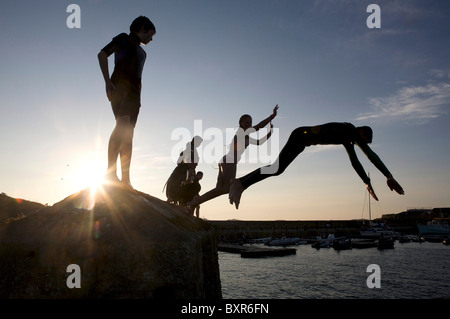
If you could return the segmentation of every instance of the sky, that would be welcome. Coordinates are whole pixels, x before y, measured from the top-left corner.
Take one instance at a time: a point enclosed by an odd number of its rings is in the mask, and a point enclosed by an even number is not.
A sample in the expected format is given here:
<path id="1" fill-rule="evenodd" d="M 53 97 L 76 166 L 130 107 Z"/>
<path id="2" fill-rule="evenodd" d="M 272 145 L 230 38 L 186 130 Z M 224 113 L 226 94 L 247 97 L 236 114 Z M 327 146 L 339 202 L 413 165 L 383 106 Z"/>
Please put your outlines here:
<path id="1" fill-rule="evenodd" d="M 388 189 L 385 178 L 357 147 L 357 156 L 370 176 L 379 201 L 372 204 L 372 218 L 413 208 L 450 207 L 450 201 L 450 66 L 449 53 L 450 5 L 449 1 L 313 0 L 244 0 L 236 1 L 170 0 L 166 1 L 130 0 L 13 1 L 5 0 L 0 3 L 0 137 L 0 191 L 10 196 L 52 205 L 100 180 L 106 171 L 108 140 L 115 123 L 96 55 L 117 34 L 129 31 L 129 25 L 139 15 L 148 16 L 157 28 L 152 42 L 143 47 L 147 54 L 142 81 L 142 105 L 135 131 L 131 176 L 134 188 L 164 200 L 163 186 L 175 166 L 173 155 L 182 150 L 186 138 L 201 135 L 204 139 L 200 153 L 201 161 L 198 167 L 204 174 L 201 194 L 215 187 L 218 172 L 217 162 L 225 153 L 242 114 L 250 114 L 255 124 L 269 116 L 277 103 L 280 108 L 273 122 L 275 132 L 264 148 L 251 145 L 236 171 L 239 177 L 276 159 L 277 154 L 295 128 L 332 122 L 352 122 L 355 126 L 370 125 L 374 132 L 372 147 L 405 190 L 403 197 Z M 201 204 L 200 216 L 209 220 L 335 220 L 368 218 L 366 187 L 353 169 L 343 146 L 317 146 L 307 148 L 281 176 L 269 178 L 243 192 L 239 211 L 230 204 L 226 195 Z M 75 12 L 66 10 L 72 2 L 80 7 L 80 28 L 68 28 L 67 19 Z M 369 28 L 367 20 L 374 12 L 366 9 L 371 3 L 379 6 L 380 28 Z M 109 61 L 111 73 L 114 66 L 112 55 Z"/>

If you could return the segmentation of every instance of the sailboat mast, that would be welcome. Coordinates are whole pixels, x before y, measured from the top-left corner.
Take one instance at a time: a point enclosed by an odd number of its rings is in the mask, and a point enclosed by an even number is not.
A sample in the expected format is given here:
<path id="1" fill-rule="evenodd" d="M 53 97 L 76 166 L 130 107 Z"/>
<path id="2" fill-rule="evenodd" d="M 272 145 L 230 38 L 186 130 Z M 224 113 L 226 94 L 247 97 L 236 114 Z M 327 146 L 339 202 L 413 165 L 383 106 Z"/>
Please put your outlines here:
<path id="1" fill-rule="evenodd" d="M 369 197 L 368 195 L 369 199 L 369 224 L 371 224 L 371 195 L 369 191 Z M 370 180 L 370 172 L 368 172 L 368 176 Z"/>

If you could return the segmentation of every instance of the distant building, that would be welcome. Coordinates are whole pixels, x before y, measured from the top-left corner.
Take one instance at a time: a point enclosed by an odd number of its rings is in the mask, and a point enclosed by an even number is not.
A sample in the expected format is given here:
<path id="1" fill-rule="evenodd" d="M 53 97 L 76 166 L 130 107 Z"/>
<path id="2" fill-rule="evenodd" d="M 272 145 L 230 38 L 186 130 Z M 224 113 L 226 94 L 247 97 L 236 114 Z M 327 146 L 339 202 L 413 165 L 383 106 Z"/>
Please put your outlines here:
<path id="1" fill-rule="evenodd" d="M 437 217 L 446 218 L 450 218 L 450 207 L 445 207 L 447 208 L 433 208 L 432 210 L 432 214 L 437 215 Z"/>
<path id="2" fill-rule="evenodd" d="M 383 214 L 381 219 L 392 220 L 415 220 L 419 221 L 430 220 L 434 218 L 450 218 L 450 206 L 445 208 L 417 208 L 409 209 L 403 212 L 392 214 Z"/>

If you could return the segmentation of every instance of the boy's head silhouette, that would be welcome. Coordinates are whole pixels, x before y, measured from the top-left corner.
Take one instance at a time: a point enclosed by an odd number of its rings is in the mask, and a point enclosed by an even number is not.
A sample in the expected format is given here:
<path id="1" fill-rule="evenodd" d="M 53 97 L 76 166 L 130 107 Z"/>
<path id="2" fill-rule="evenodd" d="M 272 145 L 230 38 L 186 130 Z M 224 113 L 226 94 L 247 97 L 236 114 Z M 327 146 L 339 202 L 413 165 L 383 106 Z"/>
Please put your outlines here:
<path id="1" fill-rule="evenodd" d="M 156 29 L 154 25 L 147 17 L 143 16 L 140 16 L 134 20 L 130 26 L 130 33 L 133 33 L 137 35 L 142 43 L 146 45 L 147 44 L 151 41 L 152 41 L 152 37 L 156 34 Z"/>

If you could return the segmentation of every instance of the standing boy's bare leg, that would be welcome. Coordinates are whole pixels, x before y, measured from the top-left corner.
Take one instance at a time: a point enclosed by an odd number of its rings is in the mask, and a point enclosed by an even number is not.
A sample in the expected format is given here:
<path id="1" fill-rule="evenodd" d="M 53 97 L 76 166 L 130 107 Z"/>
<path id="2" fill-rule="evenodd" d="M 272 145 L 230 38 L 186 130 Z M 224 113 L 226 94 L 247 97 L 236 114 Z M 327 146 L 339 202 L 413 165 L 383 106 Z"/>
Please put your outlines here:
<path id="1" fill-rule="evenodd" d="M 122 182 L 126 185 L 132 188 L 130 180 L 130 168 L 132 153 L 132 145 L 134 130 L 134 126 L 130 125 L 126 128 L 124 133 L 119 155 L 120 155 L 122 175 Z"/>
<path id="2" fill-rule="evenodd" d="M 108 151 L 108 167 L 107 172 L 105 177 L 108 181 L 113 182 L 119 182 L 117 175 L 117 160 L 119 153 L 121 143 L 120 136 L 121 136 L 120 129 L 116 122 L 116 126 L 112 132 L 109 140 Z"/>
<path id="3" fill-rule="evenodd" d="M 119 178 L 117 176 L 117 160 L 120 154 L 121 159 L 122 175 L 122 181 L 125 177 L 125 182 L 129 183 L 129 168 L 131 160 L 131 153 L 133 133 L 133 127 L 130 123 L 130 116 L 123 116 L 117 118 L 115 127 L 110 138 L 108 148 L 108 168 L 106 178 L 111 182 L 119 182 Z"/>

